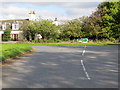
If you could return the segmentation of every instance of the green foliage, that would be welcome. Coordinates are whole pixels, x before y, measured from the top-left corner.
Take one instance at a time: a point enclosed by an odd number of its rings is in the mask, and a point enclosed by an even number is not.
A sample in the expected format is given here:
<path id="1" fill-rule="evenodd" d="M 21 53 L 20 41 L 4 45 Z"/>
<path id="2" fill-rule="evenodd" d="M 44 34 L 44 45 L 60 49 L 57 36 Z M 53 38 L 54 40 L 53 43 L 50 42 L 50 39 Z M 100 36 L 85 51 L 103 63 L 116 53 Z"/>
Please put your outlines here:
<path id="1" fill-rule="evenodd" d="M 4 30 L 3 41 L 10 41 L 11 39 L 10 35 L 11 31 L 12 30 Z"/>
<path id="2" fill-rule="evenodd" d="M 83 28 L 82 28 L 85 33 L 85 36 L 95 40 L 96 39 L 101 39 L 116 40 L 118 38 L 120 38 L 120 1 L 116 2 L 102 2 L 102 3 L 98 5 L 98 10 L 93 13 L 85 22 L 84 20 Z"/>
<path id="3" fill-rule="evenodd" d="M 23 33 L 24 38 L 29 41 L 31 40 L 29 39 L 35 40 L 35 36 L 38 32 L 38 30 L 35 22 L 31 21 L 33 22 L 29 22 L 25 23 L 22 27 Z"/>
<path id="4" fill-rule="evenodd" d="M 62 25 L 58 26 L 60 27 L 60 33 L 61 31 L 60 36 L 60 38 L 64 40 L 73 40 L 73 39 L 82 37 L 82 33 L 81 28 L 82 28 L 81 24 L 81 20 L 79 19 L 73 19 L 75 20 L 70 20 L 66 22 Z"/>
<path id="5" fill-rule="evenodd" d="M 37 34 L 41 34 L 43 39 L 46 40 L 44 39 L 48 40 L 51 39 L 49 40 L 53 39 L 53 40 L 58 38 L 59 36 L 58 26 L 57 28 L 56 24 L 55 26 L 51 20 L 40 20 L 37 22 L 33 22 L 35 21 L 27 23 L 23 28 L 23 35 L 29 42 L 31 37 L 32 40 L 35 40 L 35 36 L 36 38 Z"/>
<path id="6" fill-rule="evenodd" d="M 98 9 L 94 12 L 88 17 L 89 16 L 83 16 L 83 17 L 72 20 L 64 21 L 64 24 L 56 26 L 57 25 L 53 24 L 53 21 L 49 20 L 40 20 L 37 22 L 31 22 L 27 24 L 27 28 L 26 26 L 24 30 L 23 28 L 23 34 L 27 40 L 30 40 L 31 37 L 33 41 L 34 40 L 35 40 L 36 34 L 41 34 L 43 38 L 39 41 L 38 42 L 55 42 L 61 40 L 66 41 L 73 40 L 79 38 L 86 38 L 91 39 L 96 41 L 99 40 L 108 40 L 113 41 L 117 39 L 120 39 L 120 1 L 116 2 L 113 2 L 109 1 L 107 2 L 103 2 L 98 5 Z"/>
<path id="7" fill-rule="evenodd" d="M 102 32 L 103 33 L 102 36 L 108 38 L 110 41 L 112 37 L 112 40 L 119 38 L 120 38 L 120 1 L 117 2 L 104 2 L 100 4 L 99 3 L 98 9 L 104 9 L 105 13 L 105 14 L 106 15 L 102 16 L 103 20 L 102 25 L 103 23 Z"/>
<path id="8" fill-rule="evenodd" d="M 47 39 L 48 40 L 52 38 L 53 39 L 55 39 L 59 37 L 59 34 L 57 26 L 54 24 L 53 23 L 51 20 L 40 20 L 40 21 L 36 23 L 38 31 L 38 33 L 40 33 L 43 37 L 43 39 Z"/>

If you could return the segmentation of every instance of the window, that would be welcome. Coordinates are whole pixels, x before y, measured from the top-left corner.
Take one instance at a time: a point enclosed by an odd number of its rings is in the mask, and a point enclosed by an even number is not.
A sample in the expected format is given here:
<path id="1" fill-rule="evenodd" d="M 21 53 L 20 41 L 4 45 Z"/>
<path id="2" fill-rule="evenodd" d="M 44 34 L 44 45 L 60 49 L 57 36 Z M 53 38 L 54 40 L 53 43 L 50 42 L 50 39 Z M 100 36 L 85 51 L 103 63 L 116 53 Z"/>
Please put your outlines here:
<path id="1" fill-rule="evenodd" d="M 2 24 L 2 30 L 6 30 L 6 24 Z"/>
<path id="2" fill-rule="evenodd" d="M 12 24 L 12 30 L 19 30 L 19 24 Z"/>

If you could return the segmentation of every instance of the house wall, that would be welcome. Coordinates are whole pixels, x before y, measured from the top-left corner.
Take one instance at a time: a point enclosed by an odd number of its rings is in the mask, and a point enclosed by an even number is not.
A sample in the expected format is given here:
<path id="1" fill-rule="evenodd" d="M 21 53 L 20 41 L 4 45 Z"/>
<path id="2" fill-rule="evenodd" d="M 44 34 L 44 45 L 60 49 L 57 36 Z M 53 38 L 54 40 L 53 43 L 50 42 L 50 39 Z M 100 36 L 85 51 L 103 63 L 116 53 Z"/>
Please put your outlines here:
<path id="1" fill-rule="evenodd" d="M 0 43 L 2 41 L 2 37 L 3 31 L 0 31 Z"/>
<path id="2" fill-rule="evenodd" d="M 29 20 L 27 19 L 21 19 L 19 20 L 4 20 L 0 21 L 0 43 L 2 40 L 2 34 L 4 34 L 4 30 L 9 30 L 11 30 L 11 36 L 12 40 L 14 40 L 16 39 L 14 38 L 18 38 L 15 40 L 21 40 L 23 39 L 22 35 L 20 34 L 22 33 L 21 28 L 23 24 L 24 26 L 24 22 L 25 23 Z M 3 28 L 2 26 L 4 26 L 4 24 L 6 28 L 4 29 Z"/>
<path id="3" fill-rule="evenodd" d="M 15 40 L 23 40 L 24 39 L 22 35 L 22 30 L 21 32 L 22 26 L 27 22 L 31 20 L 27 19 L 19 19 L 17 20 L 1 20 L 0 23 L 0 43 L 2 40 L 2 34 L 4 34 L 4 30 L 12 30 L 11 33 L 11 37 L 13 41 L 16 36 L 17 39 Z M 60 24 L 58 22 L 56 17 L 55 20 L 54 19 L 53 24 L 58 25 Z M 7 29 L 3 29 L 2 24 L 4 26 L 5 24 L 6 26 L 5 25 L 6 28 Z M 37 33 L 35 38 L 37 41 L 38 36 L 37 38 Z M 35 15 L 32 17 L 32 14 L 31 16 L 33 20 L 35 18 L 33 18 Z M 17 28 L 15 28 L 16 26 L 17 24 Z M 19 27 L 19 28 L 18 29 L 18 27 Z"/>
<path id="4" fill-rule="evenodd" d="M 11 39 L 14 40 L 16 35 L 17 40 L 22 40 L 23 38 L 22 34 L 21 36 L 22 32 L 23 31 L 11 31 Z M 0 43 L 2 40 L 2 34 L 4 34 L 4 31 L 0 31 Z"/>

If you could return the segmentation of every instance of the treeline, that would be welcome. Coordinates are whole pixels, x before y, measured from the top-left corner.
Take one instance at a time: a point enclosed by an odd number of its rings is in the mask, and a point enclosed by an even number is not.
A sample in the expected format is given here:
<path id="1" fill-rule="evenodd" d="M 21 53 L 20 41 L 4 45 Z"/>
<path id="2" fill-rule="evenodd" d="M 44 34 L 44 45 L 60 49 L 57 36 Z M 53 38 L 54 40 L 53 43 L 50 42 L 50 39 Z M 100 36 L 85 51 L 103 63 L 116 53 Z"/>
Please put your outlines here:
<path id="1" fill-rule="evenodd" d="M 93 13 L 90 17 L 86 18 L 87 19 L 83 21 L 83 24 L 82 29 L 85 34 L 85 36 L 91 38 L 95 40 L 96 39 L 100 39 L 113 40 L 120 39 L 120 1 L 118 2 L 104 2 L 98 5 L 98 10 Z"/>
<path id="2" fill-rule="evenodd" d="M 117 39 L 120 39 L 120 1 L 118 2 L 102 2 L 102 3 L 98 5 L 97 10 L 88 17 L 89 16 L 85 16 L 72 20 L 65 21 L 61 24 L 57 26 L 54 23 L 53 25 L 53 21 L 49 20 L 40 20 L 36 22 L 30 22 L 25 24 L 22 29 L 23 31 L 23 35 L 25 39 L 30 40 L 31 37 L 31 40 L 35 40 L 37 34 L 41 34 L 43 38 L 41 39 L 44 40 L 58 41 L 60 40 L 64 41 L 73 40 L 79 38 L 87 38 L 93 40 L 108 40 L 113 41 Z"/>

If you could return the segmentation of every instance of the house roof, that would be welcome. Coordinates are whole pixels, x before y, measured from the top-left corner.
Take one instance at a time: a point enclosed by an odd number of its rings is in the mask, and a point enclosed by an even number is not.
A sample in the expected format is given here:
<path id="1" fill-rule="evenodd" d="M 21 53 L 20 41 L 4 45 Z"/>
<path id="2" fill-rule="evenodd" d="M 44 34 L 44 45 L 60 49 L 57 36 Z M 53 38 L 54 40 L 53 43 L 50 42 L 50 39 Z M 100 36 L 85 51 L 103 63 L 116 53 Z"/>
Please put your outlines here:
<path id="1" fill-rule="evenodd" d="M 0 22 L 8 22 L 19 21 L 29 21 L 29 19 L 14 19 L 12 20 L 0 20 Z"/>

